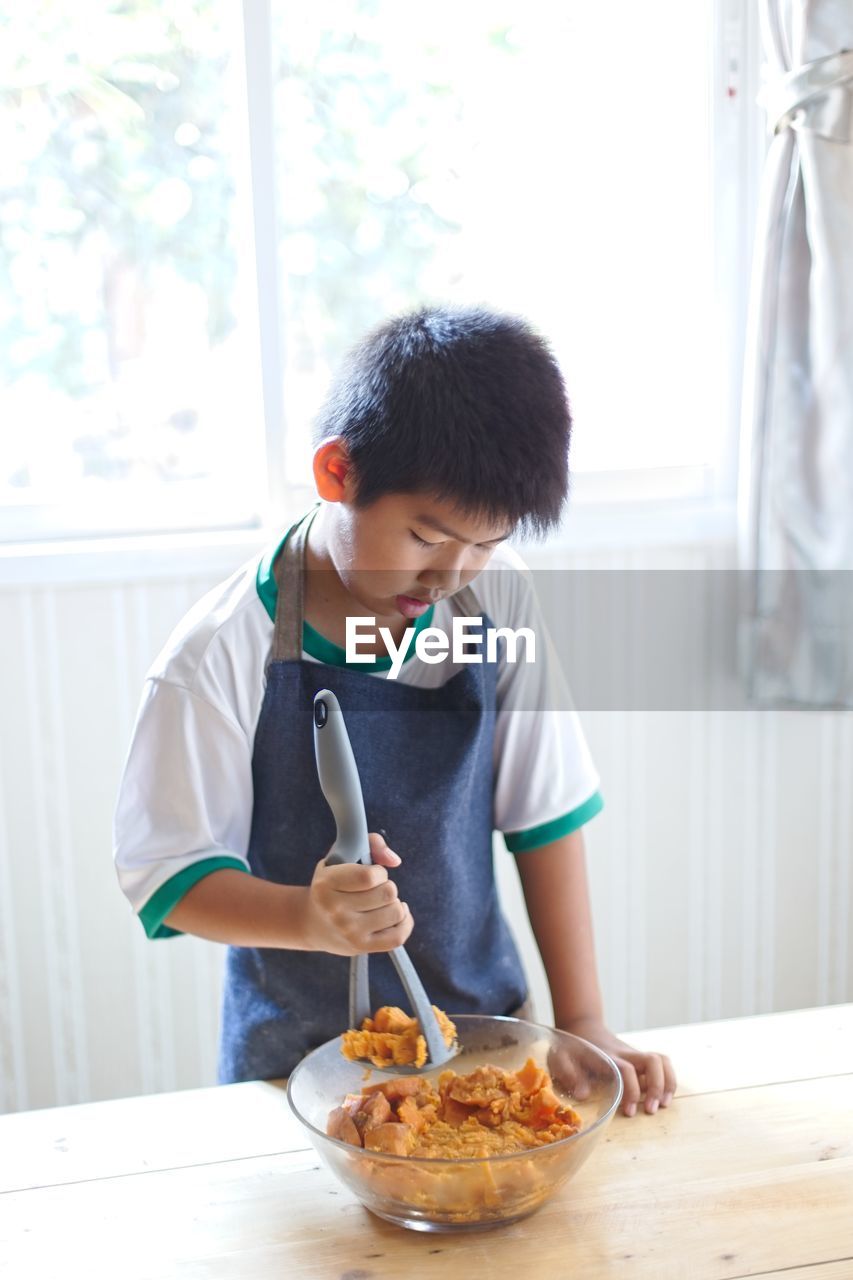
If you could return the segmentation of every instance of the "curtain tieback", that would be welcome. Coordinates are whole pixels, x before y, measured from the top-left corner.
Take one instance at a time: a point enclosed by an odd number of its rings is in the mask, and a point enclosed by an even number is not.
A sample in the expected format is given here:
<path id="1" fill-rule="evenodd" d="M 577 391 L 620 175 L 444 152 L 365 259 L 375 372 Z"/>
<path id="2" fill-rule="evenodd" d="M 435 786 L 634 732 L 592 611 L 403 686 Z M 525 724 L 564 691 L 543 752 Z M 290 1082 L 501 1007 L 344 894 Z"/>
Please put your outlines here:
<path id="1" fill-rule="evenodd" d="M 845 50 L 807 63 L 770 84 L 760 93 L 759 100 L 765 108 L 777 134 L 787 128 L 806 131 L 827 139 L 848 144 L 851 137 L 851 118 L 853 114 L 853 50 Z"/>

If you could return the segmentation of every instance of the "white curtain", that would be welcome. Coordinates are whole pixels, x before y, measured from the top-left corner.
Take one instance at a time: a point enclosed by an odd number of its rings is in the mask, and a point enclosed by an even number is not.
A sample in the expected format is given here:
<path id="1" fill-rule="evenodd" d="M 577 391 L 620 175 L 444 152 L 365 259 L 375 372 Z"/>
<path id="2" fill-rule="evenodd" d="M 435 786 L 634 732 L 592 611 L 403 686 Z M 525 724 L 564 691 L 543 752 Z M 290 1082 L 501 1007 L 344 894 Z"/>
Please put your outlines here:
<path id="1" fill-rule="evenodd" d="M 751 695 L 758 702 L 853 707 L 853 264 L 853 0 L 760 0 L 768 76 L 763 98 L 772 132 L 759 211 L 745 364 L 739 516 L 741 566 L 748 571 L 749 591 L 744 634 L 744 654 Z"/>

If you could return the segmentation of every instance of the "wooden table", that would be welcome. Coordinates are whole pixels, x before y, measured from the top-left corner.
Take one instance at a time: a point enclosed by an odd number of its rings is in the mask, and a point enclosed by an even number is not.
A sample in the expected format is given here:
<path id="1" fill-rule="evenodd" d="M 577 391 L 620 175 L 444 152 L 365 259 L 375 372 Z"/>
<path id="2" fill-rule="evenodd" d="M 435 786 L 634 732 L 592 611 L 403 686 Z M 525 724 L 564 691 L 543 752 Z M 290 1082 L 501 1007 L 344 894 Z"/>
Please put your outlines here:
<path id="1" fill-rule="evenodd" d="M 728 1280 L 749 1276 L 787 1280 L 853 1280 L 853 1011 L 852 1005 L 642 1032 L 629 1038 L 671 1055 L 682 1083 L 674 1104 L 656 1116 L 616 1117 L 589 1162 L 559 1196 L 535 1215 L 512 1226 L 461 1236 L 402 1231 L 369 1214 L 324 1170 L 291 1114 L 280 1086 L 251 1083 L 0 1117 L 0 1275 L 9 1280 L 62 1280 L 78 1273 L 92 1280 L 158 1280 L 162 1277 L 234 1280 L 449 1280 L 586 1280 L 612 1276 L 661 1280 Z"/>

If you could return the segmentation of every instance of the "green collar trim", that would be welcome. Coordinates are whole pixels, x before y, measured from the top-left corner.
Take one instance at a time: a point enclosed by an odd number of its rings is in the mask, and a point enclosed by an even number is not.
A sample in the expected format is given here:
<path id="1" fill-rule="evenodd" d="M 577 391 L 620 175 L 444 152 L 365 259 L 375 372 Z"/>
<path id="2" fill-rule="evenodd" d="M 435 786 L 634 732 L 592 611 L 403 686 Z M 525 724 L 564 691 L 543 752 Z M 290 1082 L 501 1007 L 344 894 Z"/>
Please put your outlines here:
<path id="1" fill-rule="evenodd" d="M 346 649 L 325 637 L 307 622 L 303 622 L 303 650 L 312 657 L 325 664 L 363 672 L 391 670 L 392 660 L 389 656 L 376 656 L 371 662 L 349 663 L 346 659 Z M 274 623 L 278 596 L 278 588 L 273 571 L 274 562 L 292 530 L 293 526 L 285 532 L 280 542 L 266 549 L 259 563 L 256 578 L 257 594 L 269 617 Z M 431 607 L 415 622 L 415 639 L 421 630 L 431 625 L 435 606 Z M 414 656 L 415 650 L 413 642 L 409 647 L 404 662 L 408 662 Z"/>

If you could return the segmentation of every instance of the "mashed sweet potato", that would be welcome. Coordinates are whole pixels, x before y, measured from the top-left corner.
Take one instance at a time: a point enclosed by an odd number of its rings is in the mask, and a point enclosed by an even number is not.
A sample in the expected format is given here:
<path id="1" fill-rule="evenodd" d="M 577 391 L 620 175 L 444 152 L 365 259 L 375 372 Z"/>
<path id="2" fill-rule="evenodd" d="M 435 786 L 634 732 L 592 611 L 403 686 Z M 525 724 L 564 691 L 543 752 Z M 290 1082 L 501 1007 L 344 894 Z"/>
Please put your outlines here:
<path id="1" fill-rule="evenodd" d="M 361 1029 L 350 1029 L 342 1036 L 342 1053 L 348 1059 L 354 1061 L 366 1060 L 378 1067 L 412 1065 L 420 1069 L 427 1062 L 427 1047 L 417 1019 L 392 1006 L 384 1006 L 377 1010 L 373 1018 L 364 1018 Z M 446 1014 L 433 1005 L 446 1045 L 453 1045 L 457 1029 Z"/>
<path id="2" fill-rule="evenodd" d="M 360 1094 L 350 1094 L 328 1115 L 327 1134 L 365 1150 L 430 1159 L 481 1159 L 548 1145 L 580 1131 L 581 1118 L 555 1095 L 549 1073 L 529 1058 L 521 1069 L 513 1073 L 492 1065 L 481 1066 L 464 1076 L 447 1069 L 439 1075 L 437 1087 L 423 1077 L 407 1076 L 363 1088 Z"/>

